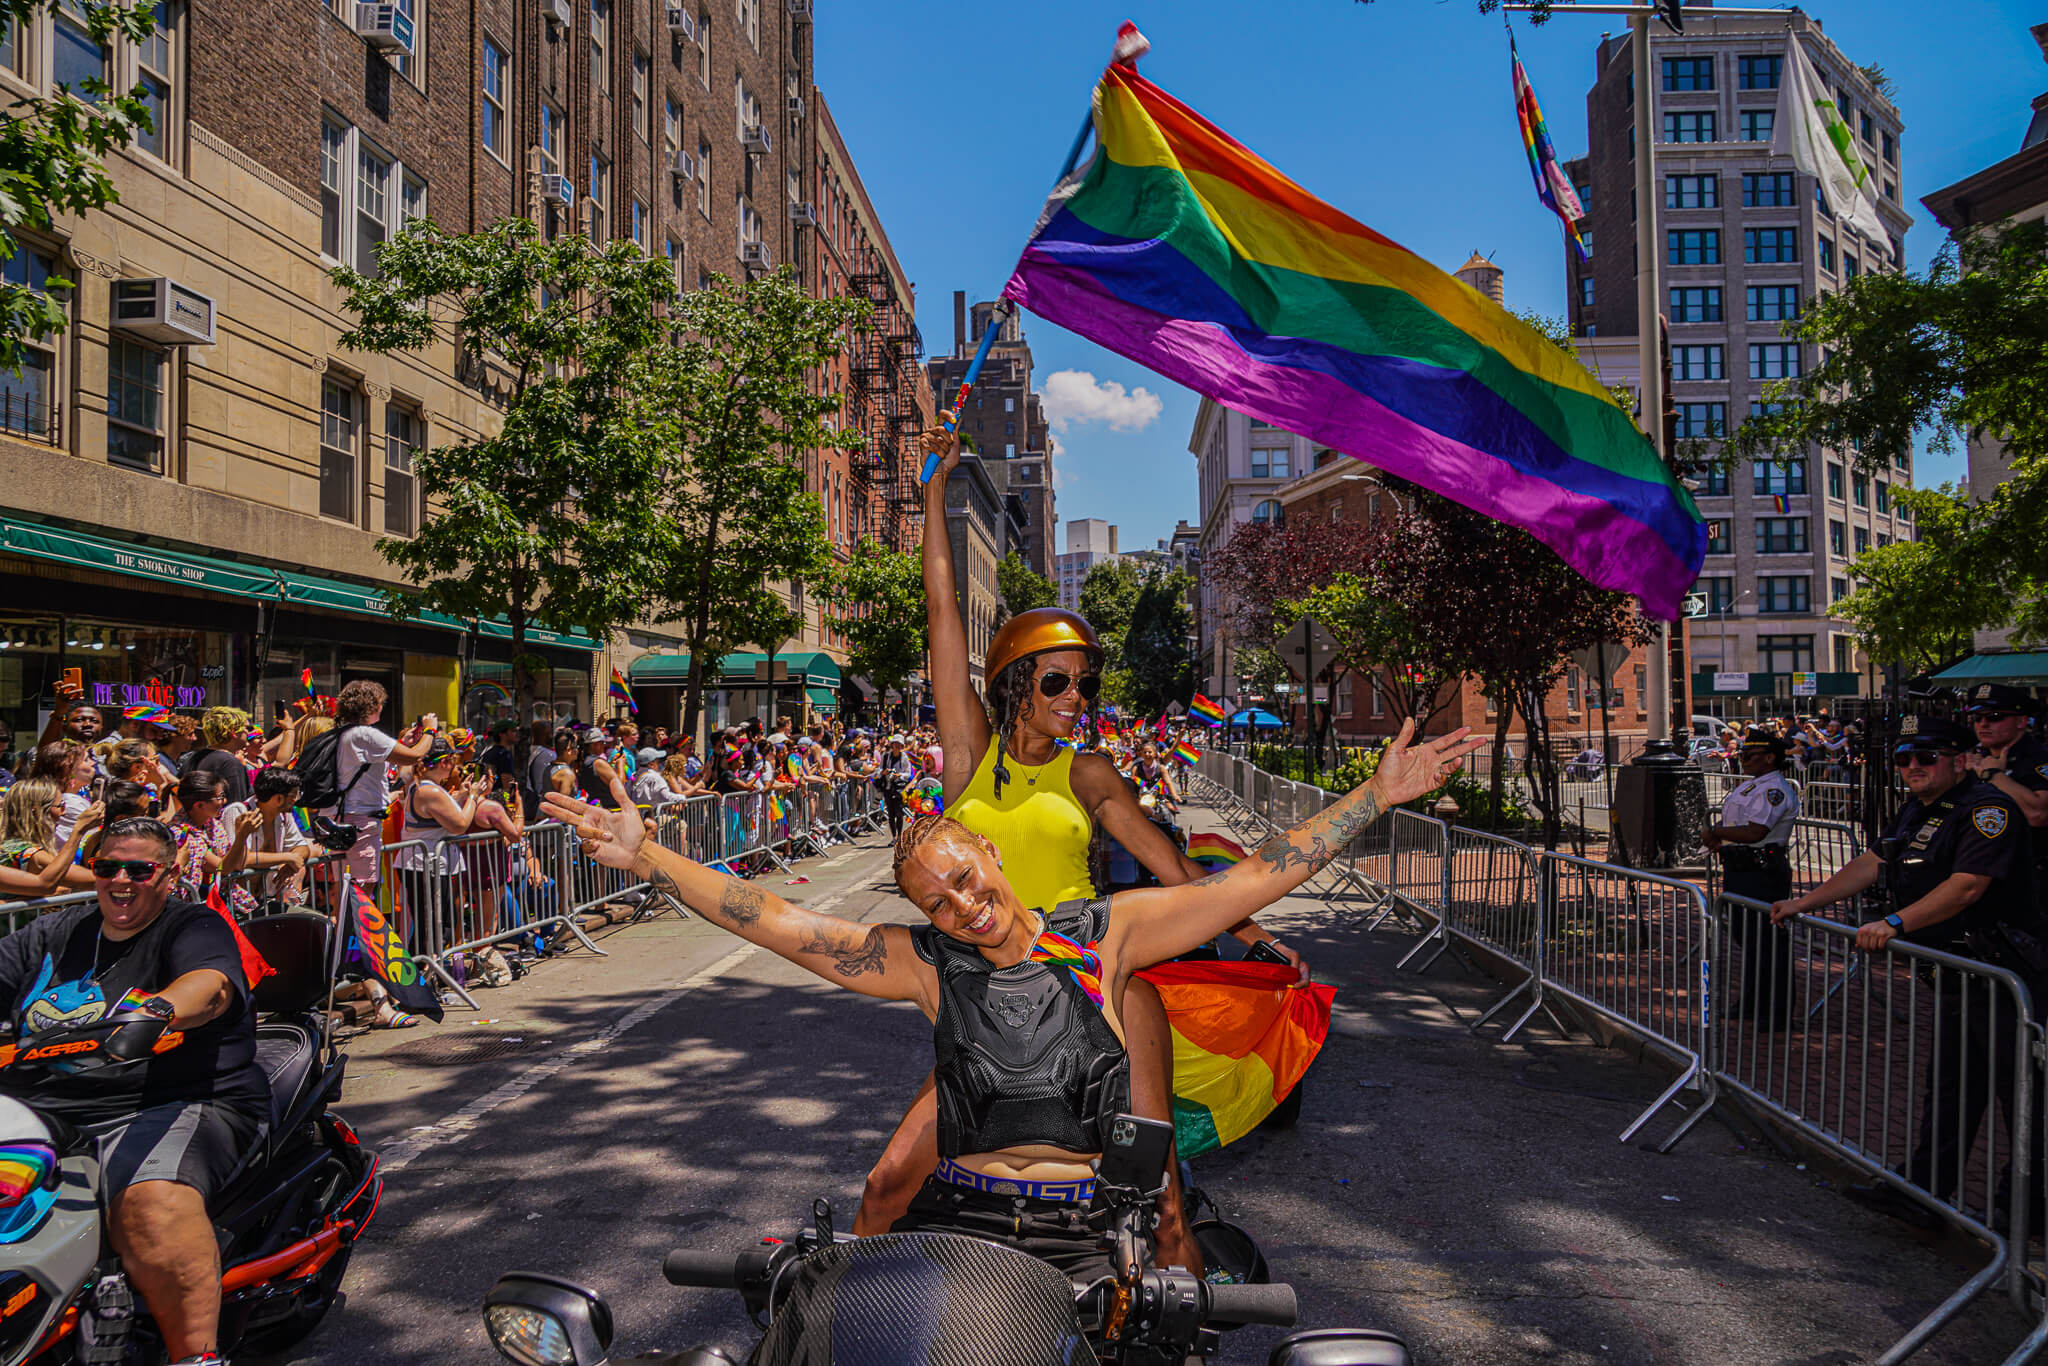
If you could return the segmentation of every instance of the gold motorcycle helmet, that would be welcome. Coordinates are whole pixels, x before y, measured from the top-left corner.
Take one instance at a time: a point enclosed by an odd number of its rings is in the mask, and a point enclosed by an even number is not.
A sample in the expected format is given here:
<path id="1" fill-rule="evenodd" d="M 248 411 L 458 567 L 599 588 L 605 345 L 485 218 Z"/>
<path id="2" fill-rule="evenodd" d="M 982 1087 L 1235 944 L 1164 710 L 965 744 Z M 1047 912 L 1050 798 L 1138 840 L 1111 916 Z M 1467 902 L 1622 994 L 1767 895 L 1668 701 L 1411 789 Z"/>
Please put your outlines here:
<path id="1" fill-rule="evenodd" d="M 1045 652 L 1079 649 L 1088 652 L 1098 667 L 1104 658 L 1104 650 L 1094 629 L 1081 615 L 1056 607 L 1043 607 L 1013 615 L 998 631 L 988 647 L 985 659 L 985 674 L 992 678 L 1020 658 Z"/>

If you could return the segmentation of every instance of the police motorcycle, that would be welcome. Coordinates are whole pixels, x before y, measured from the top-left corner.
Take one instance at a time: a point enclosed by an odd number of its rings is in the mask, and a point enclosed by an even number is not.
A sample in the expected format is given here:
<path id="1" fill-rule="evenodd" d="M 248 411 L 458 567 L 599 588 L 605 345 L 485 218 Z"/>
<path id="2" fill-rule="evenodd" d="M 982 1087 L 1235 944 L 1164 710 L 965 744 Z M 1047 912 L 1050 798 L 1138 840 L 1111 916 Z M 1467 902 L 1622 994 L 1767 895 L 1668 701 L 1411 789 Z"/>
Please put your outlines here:
<path id="1" fill-rule="evenodd" d="M 762 1337 L 746 1360 L 751 1366 L 1165 1366 L 1214 1347 L 1216 1331 L 1247 1324 L 1294 1325 L 1295 1291 L 1286 1284 L 1213 1283 L 1181 1269 L 1144 1266 L 1173 1132 L 1170 1124 L 1119 1114 L 1098 1168 L 1097 1221 L 1117 1274 L 1092 1284 L 1075 1283 L 1049 1264 L 1007 1246 L 960 1235 L 909 1233 L 857 1238 L 834 1229 L 829 1202 L 814 1202 L 811 1225 L 788 1239 L 768 1238 L 739 1254 L 680 1248 L 664 1259 L 663 1276 L 672 1285 L 738 1291 Z M 518 1366 L 604 1366 L 610 1349 L 613 1316 L 602 1297 L 578 1285 L 543 1273 L 513 1272 L 501 1277 L 484 1301 L 484 1325 L 497 1352 Z M 1375 1330 L 1324 1330 L 1292 1334 L 1273 1349 L 1268 1366 L 1408 1366 L 1410 1358 L 1400 1338 Z M 666 1366 L 737 1366 L 733 1358 L 717 1348 L 700 1346 L 656 1360 Z"/>
<path id="2" fill-rule="evenodd" d="M 354 1245 L 373 1216 L 381 1188 L 375 1157 L 330 1105 L 340 1094 L 345 1063 L 328 1036 L 324 998 L 331 988 L 343 939 L 323 915 L 299 912 L 251 919 L 244 932 L 276 971 L 251 992 L 258 1012 L 257 1059 L 273 1090 L 273 1122 L 216 1200 L 212 1211 L 224 1265 L 219 1338 L 222 1352 L 278 1352 L 307 1336 L 336 1302 Z M 168 1355 L 144 1302 L 130 1289 L 105 1227 L 93 1140 L 60 1117 L 38 1111 L 30 1097 L 0 1097 L 0 1365 L 98 1363 L 156 1366 Z M 86 1023 L 41 1030 L 31 1040 L 0 1046 L 0 1070 L 19 1077 L 60 1070 L 73 1076 L 134 1067 L 181 1044 L 183 1036 L 155 1014 L 131 1007 Z"/>

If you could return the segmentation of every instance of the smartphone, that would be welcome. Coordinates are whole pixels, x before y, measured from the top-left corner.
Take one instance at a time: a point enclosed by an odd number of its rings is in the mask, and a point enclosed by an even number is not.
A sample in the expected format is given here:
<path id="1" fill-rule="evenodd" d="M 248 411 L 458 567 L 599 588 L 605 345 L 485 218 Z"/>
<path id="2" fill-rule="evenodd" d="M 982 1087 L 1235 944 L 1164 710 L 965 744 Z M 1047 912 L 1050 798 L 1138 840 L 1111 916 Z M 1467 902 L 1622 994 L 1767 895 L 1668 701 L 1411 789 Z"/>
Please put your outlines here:
<path id="1" fill-rule="evenodd" d="M 94 777 L 90 785 L 90 800 L 97 802 L 103 797 L 107 782 L 105 775 L 101 774 Z"/>
<path id="2" fill-rule="evenodd" d="M 273 710 L 275 722 L 282 723 L 288 721 L 290 708 L 284 698 L 275 698 L 273 702 Z"/>
<path id="3" fill-rule="evenodd" d="M 1149 1194 L 1163 1188 L 1175 1133 L 1173 1124 L 1128 1114 L 1118 1114 L 1112 1118 L 1106 1143 L 1098 1167 L 1099 1178 L 1105 1183 L 1134 1189 Z"/>
<path id="4" fill-rule="evenodd" d="M 1258 941 L 1250 947 L 1245 956 L 1248 960 L 1282 965 L 1290 967 L 1294 965 L 1268 941 Z"/>
<path id="5" fill-rule="evenodd" d="M 64 669 L 60 679 L 60 690 L 67 691 L 74 694 L 83 695 L 82 668 L 75 667 Z"/>

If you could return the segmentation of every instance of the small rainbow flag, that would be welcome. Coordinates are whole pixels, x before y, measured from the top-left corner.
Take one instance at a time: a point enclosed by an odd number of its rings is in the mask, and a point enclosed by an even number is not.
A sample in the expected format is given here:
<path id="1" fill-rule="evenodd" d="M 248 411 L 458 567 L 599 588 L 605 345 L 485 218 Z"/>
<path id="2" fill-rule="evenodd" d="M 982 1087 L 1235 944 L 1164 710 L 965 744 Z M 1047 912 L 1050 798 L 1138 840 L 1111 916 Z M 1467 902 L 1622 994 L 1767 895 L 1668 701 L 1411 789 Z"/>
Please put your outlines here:
<path id="1" fill-rule="evenodd" d="M 1189 711 L 1191 715 L 1211 725 L 1220 725 L 1226 720 L 1226 714 L 1221 705 L 1197 693 L 1190 704 Z"/>
<path id="2" fill-rule="evenodd" d="M 770 821 L 781 821 L 786 814 L 787 808 L 778 794 L 770 793 L 768 803 L 768 812 Z"/>
<path id="3" fill-rule="evenodd" d="M 1098 727 L 1099 734 L 1103 740 L 1113 741 L 1120 738 L 1120 732 L 1112 721 L 1103 720 Z"/>
<path id="4" fill-rule="evenodd" d="M 1241 861 L 1245 856 L 1245 850 L 1226 836 L 1211 831 L 1194 835 L 1190 840 L 1187 852 L 1190 859 L 1216 872 Z"/>
<path id="5" fill-rule="evenodd" d="M 637 705 L 634 701 L 626 678 L 617 667 L 612 666 L 608 688 L 608 695 L 612 700 L 625 702 L 633 716 L 637 714 Z"/>
<path id="6" fill-rule="evenodd" d="M 1198 762 L 1202 757 L 1202 751 L 1195 749 L 1183 741 L 1175 745 L 1172 751 L 1172 756 L 1185 764 L 1192 765 Z"/>
<path id="7" fill-rule="evenodd" d="M 312 696 L 315 692 L 312 669 L 308 666 L 301 670 L 300 681 L 308 696 Z"/>
<path id="8" fill-rule="evenodd" d="M 144 703 L 125 707 L 122 713 L 124 720 L 137 720 L 160 726 L 168 727 L 172 722 L 173 714 L 169 708 L 160 704 Z"/>
<path id="9" fill-rule="evenodd" d="M 1776 494 L 1771 496 L 1774 510 L 1780 514 L 1787 514 L 1790 510 L 1789 497 L 1784 494 Z"/>

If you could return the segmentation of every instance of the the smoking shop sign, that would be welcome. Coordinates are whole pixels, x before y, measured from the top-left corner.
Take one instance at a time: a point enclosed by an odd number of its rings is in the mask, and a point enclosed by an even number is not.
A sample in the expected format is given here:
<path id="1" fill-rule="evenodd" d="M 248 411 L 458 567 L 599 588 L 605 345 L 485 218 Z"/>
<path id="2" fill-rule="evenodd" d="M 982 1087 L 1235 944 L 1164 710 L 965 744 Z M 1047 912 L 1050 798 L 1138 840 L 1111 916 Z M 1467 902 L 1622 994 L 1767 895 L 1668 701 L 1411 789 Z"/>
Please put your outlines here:
<path id="1" fill-rule="evenodd" d="M 181 708 L 197 708 L 207 706 L 207 690 L 205 686 L 170 686 L 155 678 L 141 684 L 97 683 L 92 685 L 94 705 L 103 706 L 135 706 L 149 704 Z"/>

